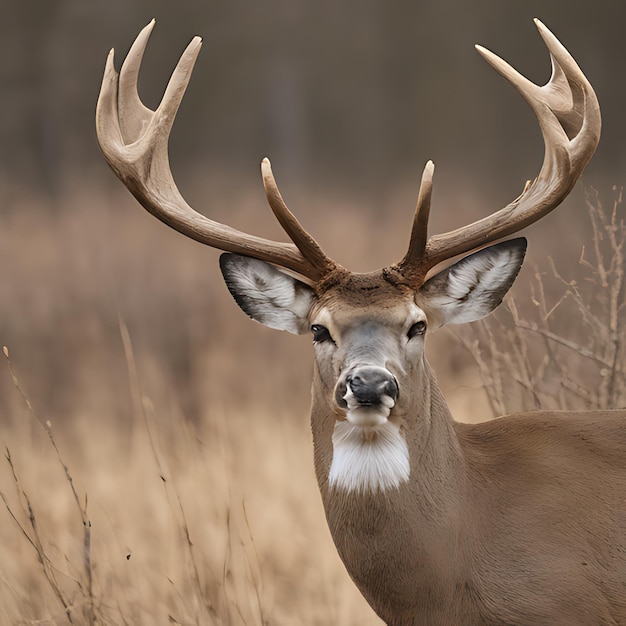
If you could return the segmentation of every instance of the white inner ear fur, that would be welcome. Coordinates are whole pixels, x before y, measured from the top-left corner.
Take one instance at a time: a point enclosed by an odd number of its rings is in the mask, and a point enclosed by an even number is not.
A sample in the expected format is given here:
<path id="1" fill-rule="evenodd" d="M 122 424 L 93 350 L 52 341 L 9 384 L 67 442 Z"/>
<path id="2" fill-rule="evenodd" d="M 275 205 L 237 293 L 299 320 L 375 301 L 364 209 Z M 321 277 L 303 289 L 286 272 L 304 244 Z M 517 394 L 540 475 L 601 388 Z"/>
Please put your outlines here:
<path id="1" fill-rule="evenodd" d="M 270 264 L 260 260 L 227 253 L 220 258 L 220 264 L 228 289 L 244 312 L 257 321 L 271 328 L 288 331 L 297 335 L 308 331 L 308 314 L 315 297 L 313 290 L 302 282 L 282 272 Z"/>
<path id="2" fill-rule="evenodd" d="M 439 326 L 450 323 L 455 324 L 464 323 L 478 320 L 492 312 L 500 303 L 512 284 L 522 264 L 525 248 L 521 245 L 516 245 L 506 242 L 480 251 L 461 260 L 428 280 L 418 293 L 418 301 L 426 311 L 432 325 Z"/>

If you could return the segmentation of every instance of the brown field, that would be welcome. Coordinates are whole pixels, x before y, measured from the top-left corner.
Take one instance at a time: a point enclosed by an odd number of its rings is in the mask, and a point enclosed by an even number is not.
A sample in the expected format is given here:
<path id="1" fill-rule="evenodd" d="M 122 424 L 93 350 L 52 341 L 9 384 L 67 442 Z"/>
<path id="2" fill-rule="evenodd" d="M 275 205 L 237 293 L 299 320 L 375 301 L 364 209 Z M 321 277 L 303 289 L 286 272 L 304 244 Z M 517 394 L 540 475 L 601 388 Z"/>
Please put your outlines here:
<path id="1" fill-rule="evenodd" d="M 0 342 L 10 353 L 0 369 L 0 440 L 5 458 L 0 467 L 0 624 L 380 624 L 353 585 L 339 562 L 326 527 L 313 472 L 308 416 L 311 355 L 306 337 L 294 338 L 248 322 L 232 302 L 219 276 L 216 253 L 173 233 L 142 212 L 125 192 L 72 193 L 52 211 L 37 210 L 38 198 L 16 201 L 0 219 Z M 624 302 L 621 248 L 624 232 L 619 203 L 584 240 L 561 245 L 566 270 L 555 276 L 545 256 L 532 257 L 513 295 L 521 303 L 519 320 L 505 310 L 490 324 L 434 335 L 428 349 L 456 417 L 468 420 L 485 419 L 495 412 L 549 405 L 566 406 L 625 405 L 622 360 Z M 379 244 L 383 218 L 359 219 L 358 206 L 323 212 L 321 201 L 308 215 L 333 220 L 333 229 L 311 226 L 331 255 L 359 270 L 395 260 L 406 238 L 400 224 Z M 211 212 L 213 217 L 267 236 L 276 236 L 256 190 L 233 201 L 241 210 Z M 585 217 L 583 199 L 567 209 Z M 588 247 L 582 263 L 576 264 L 582 243 Z"/>

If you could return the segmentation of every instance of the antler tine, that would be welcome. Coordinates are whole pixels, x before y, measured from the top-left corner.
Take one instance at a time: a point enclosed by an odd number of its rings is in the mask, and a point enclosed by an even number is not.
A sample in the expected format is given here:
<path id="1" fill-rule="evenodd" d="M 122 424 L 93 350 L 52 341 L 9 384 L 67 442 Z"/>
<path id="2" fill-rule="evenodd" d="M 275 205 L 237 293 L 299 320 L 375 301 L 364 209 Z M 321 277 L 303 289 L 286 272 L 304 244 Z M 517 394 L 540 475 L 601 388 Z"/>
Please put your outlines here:
<path id="1" fill-rule="evenodd" d="M 332 260 L 322 264 L 318 254 L 307 260 L 295 244 L 277 242 L 248 234 L 214 221 L 195 211 L 187 204 L 175 184 L 169 164 L 168 145 L 170 131 L 187 86 L 202 43 L 200 37 L 195 37 L 186 48 L 171 77 L 160 105 L 154 112 L 142 103 L 137 92 L 137 78 L 143 54 L 154 25 L 154 20 L 141 31 L 132 47 L 119 74 L 115 71 L 113 50 L 109 53 L 96 109 L 96 128 L 99 145 L 109 165 L 146 210 L 171 227 L 185 235 L 200 242 L 222 250 L 250 256 L 273 263 L 315 281 L 319 280 L 331 268 Z M 296 234 L 298 244 L 304 239 Z M 296 231 L 287 229 L 288 235 Z M 326 258 L 316 244 L 318 252 Z"/>
<path id="2" fill-rule="evenodd" d="M 138 74 L 147 44 L 155 24 L 154 18 L 147 26 L 143 28 L 132 45 L 122 65 L 118 85 L 118 105 L 120 124 L 123 136 L 130 142 L 137 140 L 144 128 L 153 117 L 153 112 L 142 103 L 139 97 L 137 89 Z"/>
<path id="3" fill-rule="evenodd" d="M 306 231 L 286 205 L 276 183 L 272 170 L 270 161 L 267 157 L 262 160 L 261 166 L 263 182 L 267 200 L 274 214 L 282 227 L 292 240 L 305 258 L 321 275 L 325 275 L 337 267 L 337 263 L 327 257 L 313 237 Z"/>
<path id="4" fill-rule="evenodd" d="M 409 244 L 408 250 L 403 260 L 398 264 L 398 268 L 410 282 L 417 283 L 425 277 L 427 268 L 423 267 L 427 240 L 427 233 L 432 191 L 432 182 L 434 171 L 434 163 L 429 160 L 426 164 L 423 171 Z"/>
<path id="5" fill-rule="evenodd" d="M 534 21 L 551 55 L 553 72 L 550 79 L 544 87 L 536 85 L 524 77 L 500 58 L 484 48 L 477 46 L 478 52 L 514 86 L 531 107 L 537 118 L 545 144 L 544 160 L 538 176 L 517 199 L 502 209 L 485 218 L 453 231 L 431 237 L 426 244 L 422 259 L 408 253 L 402 263 L 406 268 L 416 265 L 428 269 L 449 258 L 471 251 L 503 237 L 508 236 L 535 222 L 558 206 L 573 188 L 596 149 L 600 138 L 601 118 L 598 101 L 593 88 L 565 47 L 557 39 L 538 19 Z"/>

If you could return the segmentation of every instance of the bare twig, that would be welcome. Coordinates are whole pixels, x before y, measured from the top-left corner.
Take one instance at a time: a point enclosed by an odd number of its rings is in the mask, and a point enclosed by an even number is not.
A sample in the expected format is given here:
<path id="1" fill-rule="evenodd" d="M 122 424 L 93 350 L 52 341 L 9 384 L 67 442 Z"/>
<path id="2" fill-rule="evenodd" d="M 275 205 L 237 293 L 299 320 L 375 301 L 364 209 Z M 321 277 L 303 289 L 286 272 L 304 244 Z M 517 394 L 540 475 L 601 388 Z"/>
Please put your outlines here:
<path id="1" fill-rule="evenodd" d="M 626 290 L 625 265 L 626 228 L 623 216 L 623 194 L 621 189 L 614 189 L 615 195 L 611 210 L 606 212 L 595 190 L 588 191 L 586 199 L 591 225 L 590 239 L 582 249 L 578 265 L 581 275 L 567 279 L 558 269 L 553 259 L 549 258 L 551 273 L 547 274 L 536 271 L 530 289 L 530 301 L 536 308 L 535 320 L 520 314 L 513 299 L 506 300 L 513 327 L 502 324 L 497 315 L 477 326 L 480 341 L 462 340 L 474 356 L 492 406 L 523 411 L 529 405 L 535 408 L 617 408 L 626 405 L 626 385 L 624 378 L 626 355 Z M 512 392 L 514 385 L 524 392 L 519 400 Z M 566 328 L 558 325 L 567 322 Z"/>

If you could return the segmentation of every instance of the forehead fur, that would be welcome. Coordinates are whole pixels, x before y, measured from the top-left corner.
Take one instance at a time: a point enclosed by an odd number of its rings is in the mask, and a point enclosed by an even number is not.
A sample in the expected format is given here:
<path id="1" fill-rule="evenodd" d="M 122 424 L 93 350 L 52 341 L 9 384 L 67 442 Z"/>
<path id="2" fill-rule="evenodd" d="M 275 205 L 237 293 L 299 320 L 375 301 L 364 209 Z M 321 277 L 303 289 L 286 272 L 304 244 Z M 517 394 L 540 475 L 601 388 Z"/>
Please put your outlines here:
<path id="1" fill-rule="evenodd" d="M 387 268 L 373 272 L 363 274 L 344 271 L 333 272 L 316 286 L 316 290 L 319 304 L 326 307 L 334 302 L 340 301 L 356 308 L 375 306 L 380 309 L 389 308 L 396 306 L 399 298 L 413 300 L 415 291 L 398 272 Z"/>

